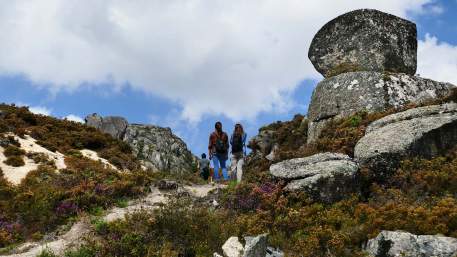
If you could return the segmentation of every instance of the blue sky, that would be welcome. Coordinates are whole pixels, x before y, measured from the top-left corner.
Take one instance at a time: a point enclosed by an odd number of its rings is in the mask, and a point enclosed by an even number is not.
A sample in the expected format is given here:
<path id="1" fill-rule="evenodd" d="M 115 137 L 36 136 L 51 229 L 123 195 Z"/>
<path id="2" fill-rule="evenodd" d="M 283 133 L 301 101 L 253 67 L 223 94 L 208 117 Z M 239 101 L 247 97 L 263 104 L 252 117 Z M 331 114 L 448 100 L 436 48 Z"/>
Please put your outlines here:
<path id="1" fill-rule="evenodd" d="M 313 88 L 321 78 L 307 59 L 307 49 L 314 33 L 327 21 L 339 14 L 362 7 L 377 8 L 412 20 L 417 23 L 419 37 L 418 72 L 422 76 L 457 83 L 457 0 L 441 1 L 414 0 L 358 1 L 288 1 L 218 1 L 126 1 L 106 0 L 94 5 L 87 1 L 73 1 L 47 0 L 43 1 L 15 1 L 0 7 L 0 27 L 3 32 L 0 44 L 0 74 L 1 102 L 31 106 L 34 111 L 60 117 L 71 115 L 82 118 L 94 112 L 104 115 L 117 115 L 125 117 L 132 123 L 146 123 L 169 127 L 185 140 L 191 150 L 196 154 L 206 151 L 207 138 L 217 120 L 222 121 L 226 129 L 231 131 L 234 123 L 241 120 L 250 136 L 255 135 L 259 127 L 278 120 L 289 120 L 297 113 L 305 114 Z"/>

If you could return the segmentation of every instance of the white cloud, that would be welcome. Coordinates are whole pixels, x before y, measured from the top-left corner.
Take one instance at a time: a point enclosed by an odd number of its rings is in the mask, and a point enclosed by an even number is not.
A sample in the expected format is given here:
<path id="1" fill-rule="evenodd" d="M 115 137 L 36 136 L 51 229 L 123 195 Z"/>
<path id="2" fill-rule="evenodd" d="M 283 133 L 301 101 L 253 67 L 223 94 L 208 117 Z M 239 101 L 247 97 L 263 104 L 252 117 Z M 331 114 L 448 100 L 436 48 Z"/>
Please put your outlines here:
<path id="1" fill-rule="evenodd" d="M 314 1 L 292 0 L 273 1 L 261 0 L 206 0 L 168 1 L 152 0 L 124 1 L 120 0 L 87 1 L 74 0 L 20 0 L 0 2 L 0 29 L 2 36 L 0 43 L 0 74 L 24 74 L 35 84 L 49 88 L 53 92 L 60 90 L 73 90 L 85 82 L 93 84 L 110 82 L 116 90 L 127 82 L 133 87 L 171 100 L 179 104 L 182 109 L 181 117 L 193 121 L 199 120 L 203 114 L 224 115 L 232 119 L 252 118 L 260 112 L 284 110 L 290 102 L 289 94 L 304 78 L 319 79 L 320 75 L 314 69 L 307 58 L 308 47 L 315 32 L 330 19 L 347 11 L 359 8 L 374 8 L 405 17 L 407 13 L 424 13 L 424 5 L 433 2 L 429 0 L 385 0 L 381 1 L 351 0 L 326 0 Z"/>
<path id="2" fill-rule="evenodd" d="M 52 110 L 46 107 L 40 106 L 29 106 L 30 113 L 31 112 L 35 114 L 39 114 L 43 115 L 50 116 L 52 112 Z"/>
<path id="3" fill-rule="evenodd" d="M 450 82 L 457 85 L 457 46 L 451 45 L 445 42 L 439 42 L 437 38 L 428 34 L 427 34 L 424 40 L 420 40 L 418 43 L 418 72 L 421 76 L 444 82 Z"/>
<path id="4" fill-rule="evenodd" d="M 72 114 L 70 114 L 66 116 L 65 119 L 68 119 L 66 120 L 82 123 L 84 123 L 84 120 L 80 117 L 76 115 Z"/>
<path id="5" fill-rule="evenodd" d="M 50 116 L 52 112 L 52 109 L 48 108 L 44 106 L 30 106 L 29 104 L 22 102 L 15 102 L 15 105 L 21 107 L 28 107 L 29 111 L 35 114 L 39 114 L 43 115 Z"/>

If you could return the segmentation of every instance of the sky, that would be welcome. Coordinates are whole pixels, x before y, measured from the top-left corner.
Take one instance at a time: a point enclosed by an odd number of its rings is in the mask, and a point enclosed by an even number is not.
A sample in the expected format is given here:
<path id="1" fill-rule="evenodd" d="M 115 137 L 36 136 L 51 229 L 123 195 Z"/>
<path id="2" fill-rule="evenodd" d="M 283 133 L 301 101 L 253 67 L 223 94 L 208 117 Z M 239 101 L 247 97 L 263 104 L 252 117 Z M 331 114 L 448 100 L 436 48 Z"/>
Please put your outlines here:
<path id="1" fill-rule="evenodd" d="M 373 8 L 415 21 L 418 29 L 418 74 L 423 77 L 457 84 L 457 0 L 307 0 L 165 0 L 101 0 L 97 1 L 79 0 L 13 0 L 0 2 L 0 102 L 29 106 L 32 112 L 78 121 L 91 114 L 124 116 L 130 123 L 153 124 L 170 128 L 185 141 L 194 154 L 205 153 L 209 134 L 217 120 L 222 121 L 226 131 L 231 132 L 236 122 L 241 122 L 250 137 L 255 135 L 261 126 L 280 120 L 289 120 L 296 114 L 306 114 L 312 91 L 322 77 L 313 67 L 307 57 L 308 48 L 315 33 L 328 21 L 343 13 L 360 8 Z"/>

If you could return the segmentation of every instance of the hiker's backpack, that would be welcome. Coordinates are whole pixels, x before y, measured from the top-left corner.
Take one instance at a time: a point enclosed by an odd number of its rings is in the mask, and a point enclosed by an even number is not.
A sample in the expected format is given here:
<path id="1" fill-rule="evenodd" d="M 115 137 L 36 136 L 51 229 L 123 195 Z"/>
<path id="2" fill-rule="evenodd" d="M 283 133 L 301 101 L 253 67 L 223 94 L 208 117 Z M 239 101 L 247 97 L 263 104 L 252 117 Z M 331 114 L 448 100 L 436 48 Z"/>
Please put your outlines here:
<path id="1" fill-rule="evenodd" d="M 238 153 L 243 151 L 243 136 L 238 134 L 234 134 L 233 136 L 232 147 L 232 153 Z"/>
<path id="2" fill-rule="evenodd" d="M 227 153 L 227 150 L 226 145 L 223 139 L 223 135 L 219 136 L 217 136 L 215 146 L 216 153 L 223 154 Z"/>

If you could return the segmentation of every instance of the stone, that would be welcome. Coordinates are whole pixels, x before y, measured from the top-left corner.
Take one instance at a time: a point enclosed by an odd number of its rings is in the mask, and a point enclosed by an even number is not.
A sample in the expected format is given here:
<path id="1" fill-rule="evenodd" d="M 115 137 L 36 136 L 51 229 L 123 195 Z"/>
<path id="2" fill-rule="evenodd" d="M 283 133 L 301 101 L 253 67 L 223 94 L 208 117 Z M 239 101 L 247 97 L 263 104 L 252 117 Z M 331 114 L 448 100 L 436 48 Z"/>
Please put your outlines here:
<path id="1" fill-rule="evenodd" d="M 218 253 L 213 253 L 213 257 L 224 257 Z"/>
<path id="2" fill-rule="evenodd" d="M 340 200 L 352 193 L 358 192 L 357 174 L 359 167 L 357 163 L 352 160 L 349 156 L 337 153 L 321 153 L 309 157 L 292 159 L 277 163 L 270 166 L 270 174 L 275 177 L 289 181 L 284 189 L 287 191 L 303 191 L 310 195 L 314 200 L 323 202 L 330 203 Z"/>
<path id="3" fill-rule="evenodd" d="M 127 127 L 123 140 L 131 146 L 135 155 L 140 159 L 143 165 L 154 171 L 161 171 L 178 174 L 194 172 L 194 163 L 196 162 L 196 158 L 188 149 L 184 141 L 172 133 L 171 129 L 151 125 L 131 124 Z"/>
<path id="4" fill-rule="evenodd" d="M 310 121 L 308 132 L 308 143 L 315 141 L 320 134 L 320 132 L 327 123 L 332 120 L 349 116 L 359 111 L 378 112 L 383 111 L 389 108 L 398 108 L 403 106 L 408 103 L 421 103 L 432 99 L 444 97 L 450 95 L 455 87 L 453 84 L 437 82 L 432 80 L 404 74 L 387 74 L 376 72 L 354 72 L 344 73 L 322 81 L 317 85 L 313 92 L 308 112 L 308 117 Z"/>
<path id="5" fill-rule="evenodd" d="M 157 182 L 157 188 L 161 190 L 177 190 L 179 186 L 179 184 L 175 181 L 171 180 L 167 180 L 163 179 L 165 180 L 159 180 L 161 181 Z"/>
<path id="6" fill-rule="evenodd" d="M 354 154 L 356 159 L 362 164 L 370 167 L 380 175 L 388 174 L 392 171 L 397 168 L 401 160 L 408 157 L 414 157 L 418 156 L 428 158 L 444 153 L 447 150 L 457 145 L 457 103 L 445 103 L 447 104 L 427 106 L 411 109 L 384 117 L 370 124 L 366 130 L 366 134 L 359 141 L 356 145 Z"/>
<path id="7" fill-rule="evenodd" d="M 128 123 L 126 119 L 122 117 L 114 116 L 112 116 L 102 117 L 95 113 L 91 115 L 88 115 L 85 119 L 85 121 L 86 125 L 94 127 L 98 129 L 99 129 L 105 133 L 107 133 L 114 137 L 118 139 L 122 139 L 124 136 Z"/>
<path id="8" fill-rule="evenodd" d="M 4 111 L 0 110 L 0 119 L 3 119 L 6 115 L 6 113 Z"/>
<path id="9" fill-rule="evenodd" d="M 285 257 L 284 252 L 280 251 L 282 250 L 276 249 L 275 248 L 268 246 L 266 252 L 268 253 L 264 256 L 267 257 Z"/>
<path id="10" fill-rule="evenodd" d="M 407 232 L 399 231 L 383 231 L 375 238 L 369 240 L 365 248 L 370 257 L 439 257 L 453 257 L 457 252 L 457 238 L 446 237 L 438 235 L 415 235 Z"/>
<path id="11" fill-rule="evenodd" d="M 321 28 L 314 37 L 309 48 L 308 57 L 318 72 L 319 72 L 325 77 L 329 77 L 350 71 L 371 71 L 403 73 L 414 75 L 416 71 L 417 63 L 417 32 L 415 24 L 399 17 L 376 10 L 370 9 L 360 9 L 341 15 L 330 21 Z"/>
<path id="12" fill-rule="evenodd" d="M 268 155 L 271 151 L 274 143 L 274 135 L 275 131 L 271 130 L 260 130 L 258 135 L 257 135 L 252 138 L 251 139 L 248 144 L 248 147 L 255 151 L 260 151 L 264 156 Z"/>
<path id="13" fill-rule="evenodd" d="M 265 157 L 266 159 L 270 161 L 274 161 L 278 159 L 279 151 L 279 146 L 276 142 L 276 144 L 274 144 L 272 148 L 270 153 L 266 156 Z"/>
<path id="14" fill-rule="evenodd" d="M 264 257 L 266 256 L 267 244 L 267 238 L 268 234 L 263 234 L 253 237 L 248 236 L 244 237 L 246 244 L 245 244 L 243 257 Z"/>
<path id="15" fill-rule="evenodd" d="M 222 247 L 223 252 L 224 256 L 229 257 L 242 257 L 244 249 L 243 245 L 240 243 L 238 237 L 230 237 L 224 244 Z"/>

